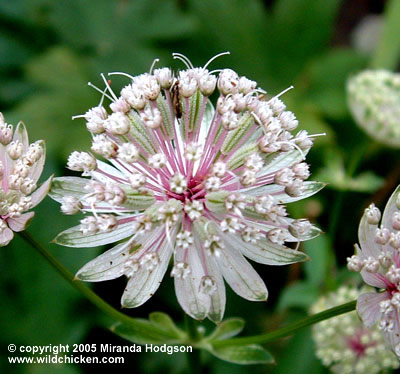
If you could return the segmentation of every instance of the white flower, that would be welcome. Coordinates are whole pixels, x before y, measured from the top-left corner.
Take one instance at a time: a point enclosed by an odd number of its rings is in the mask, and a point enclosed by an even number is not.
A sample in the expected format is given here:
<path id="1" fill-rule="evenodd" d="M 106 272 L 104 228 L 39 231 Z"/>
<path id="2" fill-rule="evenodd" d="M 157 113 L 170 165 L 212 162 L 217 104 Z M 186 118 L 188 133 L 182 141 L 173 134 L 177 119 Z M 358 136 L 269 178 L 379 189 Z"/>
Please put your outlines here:
<path id="1" fill-rule="evenodd" d="M 375 374 L 385 372 L 391 369 L 395 369 L 399 367 L 399 362 L 395 355 L 385 346 L 383 333 L 376 326 L 368 327 L 364 326 L 358 317 L 356 312 L 351 312 L 346 314 L 323 321 L 313 326 L 313 336 L 316 347 L 316 355 L 322 361 L 323 365 L 328 366 L 333 373 L 343 374 L 347 373 L 356 374 Z M 343 286 L 336 291 L 331 293 L 324 297 L 320 298 L 312 308 L 312 313 L 317 313 L 325 310 L 353 300 L 360 295 L 360 291 L 353 287 L 347 286 Z"/>
<path id="2" fill-rule="evenodd" d="M 389 199 L 382 216 L 381 226 L 377 227 L 381 216 L 379 209 L 372 204 L 366 209 L 359 225 L 359 238 L 360 246 L 356 245 L 356 254 L 348 259 L 348 268 L 352 271 L 360 272 L 363 279 L 368 285 L 381 289 L 380 293 L 365 293 L 359 296 L 357 303 L 357 309 L 364 323 L 368 327 L 372 326 L 379 321 L 379 326 L 383 330 L 386 341 L 393 351 L 400 357 L 400 303 L 400 263 L 399 258 L 400 238 L 398 230 L 399 202 L 400 185 Z"/>
<path id="3" fill-rule="evenodd" d="M 194 68 L 181 54 L 174 54 L 188 66 L 176 79 L 170 69 L 163 68 L 132 78 L 132 82 L 121 91 L 122 99 L 131 106 L 130 110 L 117 110 L 117 104 L 111 106 L 116 113 L 104 117 L 101 110 L 101 121 L 107 131 L 93 136 L 92 150 L 108 160 L 92 163 L 87 156 L 72 157 L 73 167 L 89 175 L 89 179 L 71 177 L 57 178 L 52 189 L 52 197 L 61 203 L 64 214 L 73 214 L 79 210 L 94 214 L 83 219 L 80 226 L 64 231 L 55 239 L 59 244 L 75 247 L 89 247 L 118 242 L 116 246 L 85 265 L 76 275 L 80 280 L 101 281 L 125 275 L 129 280 L 121 301 L 124 307 L 136 307 L 147 301 L 157 289 L 167 269 L 170 258 L 175 257 L 171 274 L 174 278 L 177 298 L 185 312 L 197 319 L 222 320 L 225 307 L 225 280 L 237 294 L 249 300 L 262 301 L 267 299 L 268 293 L 263 281 L 244 257 L 268 265 L 281 265 L 307 260 L 306 255 L 287 246 L 288 241 L 295 243 L 315 237 L 320 231 L 306 220 L 295 221 L 287 216 L 284 204 L 310 196 L 323 188 L 323 183 L 303 181 L 309 176 L 308 167 L 303 161 L 312 141 L 307 133 L 302 132 L 295 137 L 288 130 L 297 127 L 297 121 L 280 100 L 262 101 L 255 83 L 226 68 L 217 78 L 205 68 Z M 265 135 L 265 128 L 272 119 L 276 138 L 270 137 L 268 147 L 260 147 L 260 141 Z M 208 98 L 218 86 L 217 112 Z M 116 104 L 122 100 L 107 87 Z M 126 120 L 130 121 L 130 129 L 126 128 Z"/>
<path id="4" fill-rule="evenodd" d="M 350 79 L 347 85 L 347 90 L 349 107 L 356 123 L 374 139 L 377 141 L 396 148 L 400 148 L 400 74 L 382 70 L 366 70 L 356 75 Z"/>
<path id="5" fill-rule="evenodd" d="M 25 230 L 27 226 L 34 216 L 34 212 L 26 212 L 39 204 L 47 194 L 50 187 L 51 177 L 37 189 L 37 182 L 43 170 L 45 159 L 45 146 L 43 141 L 38 141 L 29 145 L 28 135 L 24 124 L 21 121 L 14 130 L 12 125 L 6 123 L 1 112 L 0 115 L 0 228 L 0 246 L 6 246 L 13 238 L 13 232 L 17 232 Z"/>

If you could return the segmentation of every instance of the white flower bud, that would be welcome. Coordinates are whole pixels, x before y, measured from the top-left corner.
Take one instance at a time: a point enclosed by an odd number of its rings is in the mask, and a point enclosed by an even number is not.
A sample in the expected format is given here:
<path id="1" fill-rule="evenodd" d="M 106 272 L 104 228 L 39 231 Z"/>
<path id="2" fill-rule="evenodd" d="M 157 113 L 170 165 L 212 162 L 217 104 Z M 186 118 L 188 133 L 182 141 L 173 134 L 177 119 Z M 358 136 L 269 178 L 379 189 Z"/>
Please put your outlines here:
<path id="1" fill-rule="evenodd" d="M 172 191 L 178 194 L 181 194 L 186 191 L 187 187 L 187 181 L 185 177 L 181 174 L 179 173 L 175 173 L 170 179 L 169 181 L 170 187 Z"/>
<path id="2" fill-rule="evenodd" d="M 365 213 L 367 220 L 368 223 L 372 225 L 376 225 L 379 223 L 381 216 L 381 212 L 372 202 L 366 210 L 365 208 Z"/>
<path id="3" fill-rule="evenodd" d="M 62 198 L 61 210 L 64 214 L 68 215 L 72 215 L 78 213 L 82 208 L 82 204 L 76 196 L 67 195 Z"/>
<path id="4" fill-rule="evenodd" d="M 137 110 L 141 110 L 145 107 L 146 103 L 146 99 L 144 94 L 140 87 L 136 84 L 132 83 L 121 90 L 121 94 L 122 98 L 126 100 L 133 108 Z"/>
<path id="5" fill-rule="evenodd" d="M 95 158 L 90 154 L 91 153 L 74 151 L 75 152 L 71 153 L 68 159 L 67 167 L 71 170 L 78 171 L 80 171 L 84 173 L 83 175 L 88 175 L 90 171 L 96 170 L 97 166 L 97 162 Z"/>
<path id="6" fill-rule="evenodd" d="M 167 160 L 166 156 L 162 153 L 157 153 L 149 157 L 148 162 L 149 166 L 153 168 L 163 168 L 166 164 Z"/>
<path id="7" fill-rule="evenodd" d="M 162 122 L 162 117 L 160 111 L 156 108 L 148 108 L 143 112 L 141 113 L 141 117 L 143 121 L 146 126 L 152 129 L 156 129 L 159 128 Z"/>
<path id="8" fill-rule="evenodd" d="M 170 272 L 171 277 L 175 277 L 180 279 L 184 279 L 188 277 L 187 276 L 191 274 L 191 272 L 190 268 L 188 264 L 184 262 L 176 262 L 173 267 L 171 273 Z"/>
<path id="9" fill-rule="evenodd" d="M 215 281 L 213 277 L 209 276 L 203 276 L 201 280 L 200 285 L 199 292 L 204 294 L 207 295 L 211 295 L 217 290 L 217 286 Z"/>
<path id="10" fill-rule="evenodd" d="M 162 88 L 164 89 L 168 89 L 172 86 L 173 82 L 173 75 L 172 71 L 168 68 L 163 68 L 159 69 L 155 69 L 154 71 L 154 75 Z"/>
<path id="11" fill-rule="evenodd" d="M 225 69 L 220 72 L 218 80 L 218 88 L 221 94 L 225 96 L 231 93 L 234 93 L 238 91 L 239 85 L 239 79 L 238 75 L 232 70 L 230 69 Z"/>
<path id="12" fill-rule="evenodd" d="M 116 113 L 111 114 L 108 118 L 104 123 L 104 126 L 107 131 L 114 135 L 125 135 L 130 132 L 131 126 L 130 122 L 127 116 L 120 112 L 116 112 Z"/>
<path id="13" fill-rule="evenodd" d="M 205 96 L 209 96 L 214 92 L 216 87 L 217 79 L 214 75 L 209 74 L 205 74 L 200 78 L 199 83 L 199 88 L 201 93 Z"/>
<path id="14" fill-rule="evenodd" d="M 21 157 L 24 150 L 23 148 L 23 144 L 19 141 L 17 140 L 9 143 L 7 147 L 7 152 L 10 158 L 13 160 L 19 159 Z"/>
<path id="15" fill-rule="evenodd" d="M 118 158 L 127 163 L 133 163 L 138 161 L 139 157 L 139 152 L 137 148 L 134 144 L 130 143 L 126 142 L 128 143 L 124 143 L 119 146 L 117 154 L 117 158 Z"/>
<path id="16" fill-rule="evenodd" d="M 110 109 L 114 112 L 128 113 L 131 109 L 130 105 L 127 102 L 124 98 L 120 97 L 109 105 Z"/>
<path id="17" fill-rule="evenodd" d="M 130 184 L 134 189 L 138 189 L 141 187 L 145 186 L 147 180 L 146 176 L 138 172 L 135 172 L 130 174 L 129 179 Z"/>
<path id="18" fill-rule="evenodd" d="M 0 143 L 4 145 L 8 145 L 11 141 L 13 137 L 13 129 L 12 125 L 6 124 L 0 124 Z"/>

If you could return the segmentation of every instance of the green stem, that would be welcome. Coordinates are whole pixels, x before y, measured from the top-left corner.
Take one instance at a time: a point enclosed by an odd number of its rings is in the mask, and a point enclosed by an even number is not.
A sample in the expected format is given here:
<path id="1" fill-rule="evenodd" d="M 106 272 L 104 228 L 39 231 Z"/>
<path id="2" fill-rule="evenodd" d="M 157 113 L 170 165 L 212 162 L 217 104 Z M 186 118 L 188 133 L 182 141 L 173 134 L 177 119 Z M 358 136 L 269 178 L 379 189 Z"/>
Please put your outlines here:
<path id="1" fill-rule="evenodd" d="M 188 362 L 189 372 L 192 374 L 201 374 L 202 372 L 201 362 L 200 355 L 200 349 L 195 349 L 190 353 L 188 352 L 187 358 Z M 193 319 L 186 314 L 184 315 L 185 323 L 185 328 L 188 335 L 190 341 L 194 343 L 198 342 L 201 338 L 198 331 L 197 326 L 198 328 L 198 322 Z"/>
<path id="2" fill-rule="evenodd" d="M 400 54 L 400 0 L 392 0 L 387 2 L 385 9 L 384 19 L 384 23 L 379 42 L 370 64 L 371 68 L 378 69 L 396 70 L 399 62 Z"/>
<path id="3" fill-rule="evenodd" d="M 111 318 L 122 323 L 127 324 L 136 329 L 142 329 L 141 325 L 136 322 L 136 320 L 120 312 L 114 308 L 95 293 L 82 282 L 75 280 L 74 275 L 44 247 L 27 232 L 24 231 L 19 233 L 22 238 L 28 243 L 66 280 L 76 289 L 82 293 L 85 297 Z"/>
<path id="4" fill-rule="evenodd" d="M 291 335 L 296 331 L 303 328 L 338 315 L 353 311 L 356 307 L 356 300 L 338 306 L 313 315 L 292 323 L 285 327 L 264 334 L 246 337 L 233 338 L 219 341 L 213 341 L 213 346 L 217 347 L 236 345 L 261 344 L 265 344 L 284 337 Z"/>

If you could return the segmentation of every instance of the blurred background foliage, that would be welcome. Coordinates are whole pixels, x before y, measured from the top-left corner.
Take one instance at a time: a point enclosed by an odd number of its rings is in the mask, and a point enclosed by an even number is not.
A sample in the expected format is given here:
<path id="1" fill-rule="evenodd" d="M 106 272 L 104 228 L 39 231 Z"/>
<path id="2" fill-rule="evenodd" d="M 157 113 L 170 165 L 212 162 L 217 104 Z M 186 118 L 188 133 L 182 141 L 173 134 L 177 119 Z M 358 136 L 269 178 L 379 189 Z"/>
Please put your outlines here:
<path id="1" fill-rule="evenodd" d="M 187 54 L 195 66 L 200 66 L 217 53 L 230 50 L 231 55 L 218 59 L 212 67 L 229 67 L 257 82 L 273 96 L 293 84 L 295 88 L 286 94 L 283 99 L 300 120 L 301 127 L 312 133 L 327 133 L 318 139 L 308 158 L 314 179 L 329 182 L 326 189 L 313 198 L 291 205 L 290 210 L 294 217 L 309 217 L 327 233 L 304 245 L 304 249 L 312 258 L 312 262 L 280 268 L 254 265 L 271 291 L 268 303 L 250 303 L 229 292 L 226 316 L 243 317 L 247 322 L 244 334 L 267 331 L 306 315 L 309 307 L 321 295 L 346 282 L 357 284 L 358 278 L 349 273 L 344 266 L 346 257 L 353 253 L 353 245 L 357 240 L 357 227 L 363 208 L 373 200 L 381 207 L 400 179 L 398 151 L 380 146 L 358 129 L 350 116 L 346 103 L 345 83 L 349 77 L 372 64 L 377 68 L 396 47 L 376 52 L 385 0 L 249 0 L 96 0 L 15 0 L 0 2 L 0 107 L 8 122 L 15 124 L 21 119 L 26 123 L 31 140 L 46 139 L 48 151 L 44 177 L 53 174 L 59 176 L 69 173 L 64 168 L 68 154 L 74 150 L 88 150 L 90 137 L 82 120 L 71 121 L 71 117 L 97 105 L 100 95 L 86 85 L 88 81 L 102 87 L 100 73 L 124 71 L 134 75 L 148 70 L 155 57 L 161 58 L 159 65 L 183 68 L 171 55 L 172 51 Z M 6 347 L 10 343 L 28 345 L 87 343 L 128 344 L 108 331 L 109 322 L 62 279 L 35 252 L 18 239 L 0 251 L 0 296 L 3 304 L 0 310 L 0 355 L 8 373 L 89 373 L 95 370 L 95 365 L 10 366 L 5 363 Z M 275 356 L 278 366 L 240 367 L 222 362 L 204 353 L 204 364 L 209 373 L 241 373 L 245 371 L 271 373 L 326 373 L 315 356 L 310 330 L 306 329 L 295 336 L 266 346 Z M 28 230 L 50 249 L 73 273 L 101 249 L 66 249 L 49 243 L 57 233 L 75 223 L 74 218 L 62 216 L 57 205 L 48 198 L 36 209 L 36 218 Z M 181 373 L 186 371 L 185 355 L 148 354 L 126 354 L 124 368 L 149 373 Z M 172 281 L 167 280 L 152 299 L 139 309 L 124 311 L 130 315 L 146 317 L 150 311 L 160 310 L 169 313 L 179 324 L 184 319 L 175 299 Z M 118 309 L 124 279 L 94 285 L 95 291 Z M 111 83 L 116 92 L 127 82 L 119 76 Z M 395 56 L 386 68 L 396 69 Z"/>

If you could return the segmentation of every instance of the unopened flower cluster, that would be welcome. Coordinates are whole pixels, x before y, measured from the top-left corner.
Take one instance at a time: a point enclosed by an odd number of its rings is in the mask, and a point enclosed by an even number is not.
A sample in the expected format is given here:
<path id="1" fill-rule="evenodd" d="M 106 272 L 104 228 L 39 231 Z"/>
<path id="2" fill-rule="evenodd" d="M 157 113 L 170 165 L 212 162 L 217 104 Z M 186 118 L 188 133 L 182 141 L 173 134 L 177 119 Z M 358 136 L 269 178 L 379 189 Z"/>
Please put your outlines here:
<path id="1" fill-rule="evenodd" d="M 7 124 L 3 115 L 0 112 L 0 246 L 6 246 L 13 238 L 13 232 L 23 231 L 34 216 L 34 212 L 26 212 L 37 205 L 46 195 L 50 186 L 50 179 L 37 189 L 37 182 L 42 172 L 45 160 L 45 150 L 43 141 L 38 141 L 29 145 L 28 135 L 25 127 L 23 123 L 19 123 L 14 131 L 12 124 Z"/>
<path id="2" fill-rule="evenodd" d="M 194 68 L 184 56 L 175 54 L 188 68 L 175 74 L 168 68 L 162 68 L 134 77 L 124 73 L 110 73 L 127 76 L 130 80 L 117 97 L 103 75 L 105 90 L 100 90 L 111 102 L 108 110 L 101 104 L 91 109 L 83 116 L 93 139 L 90 152 L 73 152 L 68 159 L 68 168 L 90 178 L 66 177 L 56 179 L 50 195 L 61 203 L 61 209 L 65 214 L 92 213 L 81 220 L 80 225 L 62 233 L 55 239 L 59 244 L 75 247 L 85 247 L 113 243 L 117 245 L 84 266 L 77 274 L 78 279 L 89 281 L 104 281 L 125 275 L 129 279 L 121 301 L 124 307 L 137 307 L 149 299 L 157 289 L 166 271 L 172 254 L 174 259 L 171 274 L 174 278 L 177 298 L 185 312 L 197 319 L 209 318 L 215 321 L 222 320 L 225 306 L 225 280 L 236 293 L 249 300 L 267 300 L 268 293 L 263 281 L 244 257 L 268 265 L 283 265 L 308 259 L 305 254 L 286 245 L 309 239 L 320 233 L 308 220 L 288 218 L 284 204 L 310 196 L 322 188 L 324 184 L 305 181 L 310 175 L 309 167 L 303 160 L 314 142 L 304 129 L 293 134 L 298 125 L 296 118 L 278 97 L 267 99 L 256 83 L 229 69 L 218 70 L 218 75 L 204 68 Z M 217 98 L 215 111 L 209 99 L 213 93 Z"/>
<path id="3" fill-rule="evenodd" d="M 354 118 L 358 125 L 366 131 L 371 137 L 377 141 L 393 147 L 400 147 L 400 74 L 398 74 L 383 70 L 368 70 L 362 72 L 350 79 L 347 88 L 349 106 Z"/>
<path id="4" fill-rule="evenodd" d="M 316 347 L 316 355 L 322 361 L 323 365 L 328 366 L 333 373 L 348 374 L 362 374 L 366 373 L 371 374 L 380 373 L 386 370 L 395 369 L 399 367 L 399 362 L 397 358 L 386 345 L 382 332 L 375 326 L 369 328 L 364 326 L 356 312 L 351 312 L 346 314 L 329 319 L 316 324 L 313 328 L 313 337 Z M 347 286 L 343 286 L 337 290 L 323 297 L 312 307 L 312 313 L 317 313 L 325 310 L 353 300 L 359 296 L 360 291 L 353 287 Z"/>
<path id="5" fill-rule="evenodd" d="M 357 300 L 357 310 L 366 326 L 373 326 L 376 322 L 383 332 L 387 342 L 396 355 L 400 357 L 400 325 L 399 321 L 400 301 L 400 187 L 398 187 L 389 200 L 383 213 L 381 222 L 381 211 L 372 203 L 365 211 L 359 226 L 359 240 L 360 246 L 356 245 L 356 254 L 348 259 L 348 268 L 353 271 L 360 272 L 365 283 L 382 291 L 378 293 L 372 292 L 362 294 Z"/>

